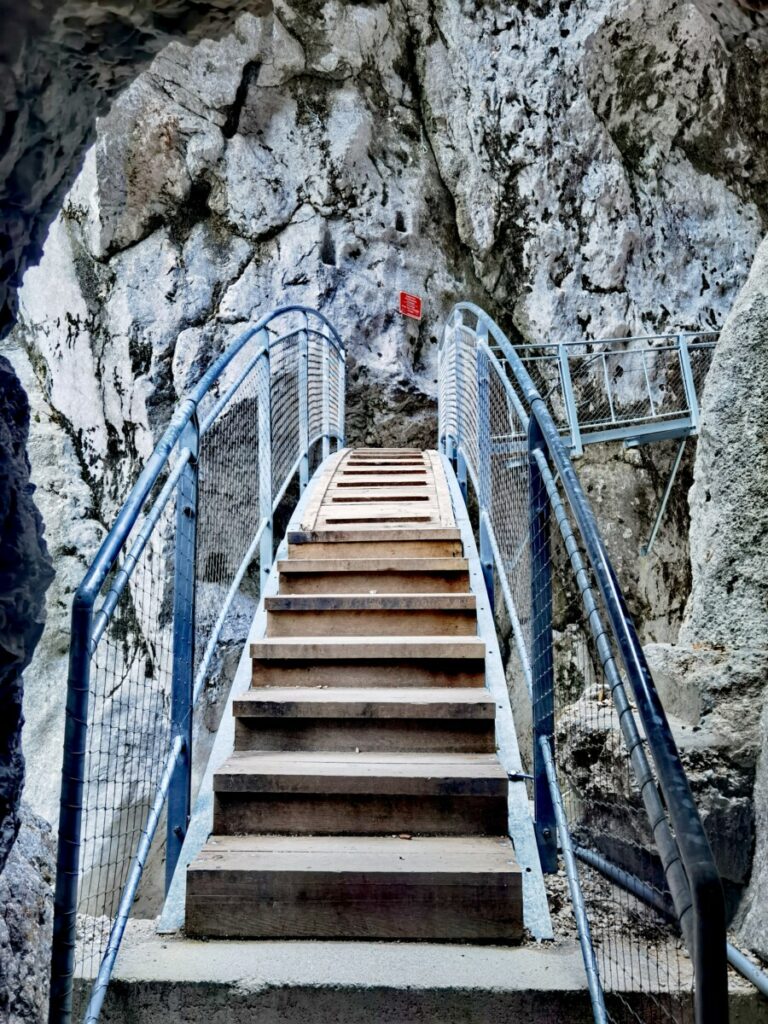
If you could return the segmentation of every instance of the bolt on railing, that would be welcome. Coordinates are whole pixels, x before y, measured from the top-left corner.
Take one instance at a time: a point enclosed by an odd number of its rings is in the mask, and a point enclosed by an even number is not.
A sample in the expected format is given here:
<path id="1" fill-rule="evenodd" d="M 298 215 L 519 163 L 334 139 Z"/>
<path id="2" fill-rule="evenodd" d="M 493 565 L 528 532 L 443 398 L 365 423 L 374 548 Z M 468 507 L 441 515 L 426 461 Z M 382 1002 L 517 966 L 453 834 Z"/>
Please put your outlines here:
<path id="1" fill-rule="evenodd" d="M 148 863 L 160 868 L 164 851 L 153 841 L 166 813 L 165 886 L 166 892 L 179 859 L 191 813 L 193 742 L 200 725 L 194 710 L 206 688 L 227 684 L 222 655 L 237 637 L 237 602 L 260 590 L 273 562 L 274 516 L 295 477 L 306 488 L 314 461 L 343 445 L 345 353 L 340 337 L 324 315 L 304 307 L 287 305 L 262 318 L 215 360 L 188 396 L 180 402 L 77 591 L 73 604 L 59 829 L 51 981 L 50 1023 L 97 1022 L 128 917 L 139 901 L 152 905 L 151 884 L 141 885 Z"/>
<path id="2" fill-rule="evenodd" d="M 581 366 L 582 391 L 575 385 L 556 419 L 548 403 L 573 366 L 569 355 L 555 349 L 545 360 L 533 356 L 537 385 L 529 372 L 533 361 L 527 350 L 516 351 L 500 329 L 481 309 L 463 302 L 451 313 L 439 348 L 438 411 L 440 450 L 453 460 L 459 480 L 471 481 L 478 504 L 481 547 L 493 556 L 484 567 L 489 594 L 500 593 L 510 620 L 514 650 L 509 666 L 512 684 L 528 693 L 532 711 L 532 768 L 536 833 L 544 872 L 556 870 L 559 844 L 573 904 L 595 1021 L 689 1020 L 685 984 L 692 983 L 696 1024 L 721 1024 L 728 1019 L 724 902 L 720 881 L 676 746 L 597 524 L 570 458 L 580 433 L 569 432 L 567 408 L 576 409 L 587 388 Z M 602 350 L 592 365 L 600 388 L 606 388 L 610 421 L 620 429 L 648 430 L 644 416 L 624 417 L 606 369 L 609 356 Z M 686 372 L 687 340 L 672 346 L 683 383 L 687 430 L 697 420 L 693 371 Z M 691 956 L 690 963 L 679 955 L 677 934 L 658 905 L 670 907 Z M 618 886 L 612 871 L 636 878 L 638 886 Z M 646 397 L 660 415 L 646 371 Z M 593 425 L 578 415 L 582 441 Z M 656 905 L 637 897 L 646 891 L 655 893 Z M 557 379 L 554 390 L 547 373 L 553 369 Z M 674 420 L 683 406 L 675 399 Z"/>

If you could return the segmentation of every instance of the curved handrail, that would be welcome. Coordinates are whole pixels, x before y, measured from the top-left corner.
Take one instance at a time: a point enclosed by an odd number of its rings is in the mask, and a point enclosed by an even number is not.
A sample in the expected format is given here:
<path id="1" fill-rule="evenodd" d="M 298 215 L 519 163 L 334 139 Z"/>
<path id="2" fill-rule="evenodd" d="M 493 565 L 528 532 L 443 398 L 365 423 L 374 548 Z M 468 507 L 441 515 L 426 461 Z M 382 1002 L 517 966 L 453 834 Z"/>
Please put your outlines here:
<path id="1" fill-rule="evenodd" d="M 317 310 L 297 304 L 290 304 L 278 308 L 263 316 L 255 325 L 244 332 L 216 359 L 194 387 L 178 404 L 170 421 L 139 477 L 129 493 L 109 533 L 102 543 L 87 573 L 75 594 L 75 604 L 79 607 L 91 605 L 110 570 L 122 546 L 181 434 L 194 415 L 200 403 L 225 370 L 248 342 L 280 317 L 290 313 L 299 313 L 318 318 L 329 331 L 329 339 L 343 358 L 345 351 L 343 341 L 330 320 Z M 280 337 L 265 343 L 254 358 L 278 342 Z"/>
<path id="2" fill-rule="evenodd" d="M 290 303 L 267 313 L 229 345 L 212 363 L 194 387 L 178 403 L 167 426 L 130 491 L 75 594 L 73 603 L 62 778 L 52 958 L 50 1024 L 67 1024 L 71 1018 L 76 925 L 89 716 L 89 678 L 91 660 L 151 538 L 173 496 L 177 494 L 175 572 L 173 595 L 173 650 L 169 720 L 170 740 L 159 778 L 127 880 L 119 886 L 120 901 L 86 1012 L 88 1022 L 97 1020 L 120 942 L 163 807 L 168 802 L 166 870 L 171 874 L 186 830 L 191 772 L 192 712 L 201 692 L 227 612 L 257 551 L 263 579 L 273 558 L 273 515 L 297 473 L 302 487 L 307 484 L 310 453 L 319 441 L 326 457 L 332 440 L 343 445 L 345 345 L 327 316 L 309 307 Z M 195 569 L 199 442 L 251 373 L 255 379 L 258 398 L 258 496 L 258 518 L 252 535 L 222 603 L 195 674 L 193 661 L 196 581 Z M 298 425 L 296 438 L 284 424 L 273 449 L 270 352 L 295 336 L 298 350 L 297 387 L 291 398 Z M 201 405 L 239 354 L 255 339 L 255 350 L 200 420 Z M 275 450 L 285 457 L 285 438 L 290 438 L 292 465 L 281 464 L 282 480 L 272 480 L 272 461 Z M 322 385 L 318 379 L 317 362 L 310 389 L 310 339 L 321 341 Z M 94 614 L 96 599 L 123 551 L 125 556 L 98 611 Z M 298 313 L 301 322 L 285 332 L 271 336 L 281 318 Z M 178 455 L 148 511 L 143 510 L 175 451 Z M 322 407 L 320 430 L 311 424 L 310 390 Z M 142 513 L 144 518 L 128 549 L 127 544 Z M 336 374 L 331 398 L 331 370 Z"/>
<path id="3" fill-rule="evenodd" d="M 438 359 L 442 359 L 448 334 L 465 311 L 475 317 L 474 336 L 478 350 L 490 351 L 483 338 L 491 336 L 507 362 L 515 387 L 495 360 L 494 369 L 506 393 L 519 410 L 524 401 L 530 421 L 535 424 L 543 446 L 559 479 L 581 538 L 641 718 L 687 880 L 693 912 L 692 932 L 694 939 L 692 953 L 697 981 L 696 1021 L 728 1021 L 724 895 L 718 871 L 694 801 L 681 758 L 617 577 L 601 536 L 593 510 L 583 490 L 567 448 L 545 402 L 526 369 L 521 358 L 498 324 L 476 304 L 463 302 L 456 305 L 448 318 L 440 343 Z M 496 557 L 499 551 L 489 515 L 481 516 L 491 534 Z M 479 495 L 483 486 L 471 465 L 468 472 Z M 508 587 L 502 587 L 506 604 L 513 600 Z M 518 618 L 516 608 L 511 608 L 513 622 Z M 461 449 L 461 438 L 451 438 L 456 443 Z"/>

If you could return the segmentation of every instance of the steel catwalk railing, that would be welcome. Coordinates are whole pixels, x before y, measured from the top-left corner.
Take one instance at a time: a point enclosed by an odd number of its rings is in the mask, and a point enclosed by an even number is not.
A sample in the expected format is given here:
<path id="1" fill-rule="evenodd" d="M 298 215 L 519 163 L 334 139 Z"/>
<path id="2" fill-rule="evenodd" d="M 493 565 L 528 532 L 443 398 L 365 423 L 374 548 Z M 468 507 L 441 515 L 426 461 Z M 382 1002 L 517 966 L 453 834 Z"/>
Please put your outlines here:
<path id="1" fill-rule="evenodd" d="M 454 463 L 463 492 L 471 482 L 477 502 L 480 555 L 491 598 L 499 591 L 510 620 L 514 651 L 510 665 L 513 683 L 527 688 L 532 710 L 531 768 L 533 779 L 536 835 L 545 872 L 557 870 L 559 839 L 596 1021 L 684 1021 L 692 995 L 696 1024 L 723 1024 L 728 1018 L 724 901 L 720 881 L 676 746 L 627 607 L 590 506 L 571 461 L 570 440 L 528 372 L 529 364 L 481 309 L 462 302 L 448 320 L 439 348 L 438 407 L 440 448 Z M 585 849 L 636 878 L 666 906 L 672 906 L 691 962 L 678 952 L 678 936 L 666 916 L 626 888 L 614 884 L 583 857 Z M 602 358 L 595 370 L 604 379 Z"/>
<path id="2" fill-rule="evenodd" d="M 164 853 L 154 837 L 166 817 L 165 889 L 172 878 L 189 822 L 192 787 L 192 746 L 198 714 L 210 713 L 226 654 L 242 645 L 248 625 L 238 607 L 246 592 L 256 597 L 273 561 L 273 518 L 295 476 L 305 488 L 314 461 L 343 445 L 345 353 L 339 334 L 322 314 L 302 306 L 285 306 L 263 317 L 214 361 L 188 396 L 177 405 L 169 424 L 139 476 L 76 593 L 73 604 L 60 811 L 51 978 L 50 1024 L 68 1024 L 75 1016 L 91 1024 L 98 1019 L 124 929 L 137 900 L 151 905 Z M 147 863 L 153 863 L 153 878 L 143 874 Z M 75 994 L 75 974 L 83 979 Z M 97 978 L 88 992 L 88 976 Z"/>
<path id="3" fill-rule="evenodd" d="M 697 433 L 699 425 L 698 395 L 709 367 L 718 334 L 715 330 L 626 338 L 615 338 L 591 341 L 525 345 L 517 349 L 518 357 L 547 404 L 553 420 L 575 454 L 581 454 L 585 444 L 621 440 L 631 443 L 686 437 Z M 490 348 L 504 366 L 505 353 L 492 342 Z"/>

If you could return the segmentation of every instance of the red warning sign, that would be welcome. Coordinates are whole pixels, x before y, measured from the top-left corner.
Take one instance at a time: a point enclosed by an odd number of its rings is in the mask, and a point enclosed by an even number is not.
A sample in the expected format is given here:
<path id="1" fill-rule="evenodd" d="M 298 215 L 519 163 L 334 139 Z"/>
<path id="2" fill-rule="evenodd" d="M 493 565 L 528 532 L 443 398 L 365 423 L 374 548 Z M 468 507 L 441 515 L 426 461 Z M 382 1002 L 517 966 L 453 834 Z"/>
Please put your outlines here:
<path id="1" fill-rule="evenodd" d="M 422 319 L 422 299 L 415 295 L 401 291 L 399 295 L 399 312 L 403 315 L 418 320 Z"/>

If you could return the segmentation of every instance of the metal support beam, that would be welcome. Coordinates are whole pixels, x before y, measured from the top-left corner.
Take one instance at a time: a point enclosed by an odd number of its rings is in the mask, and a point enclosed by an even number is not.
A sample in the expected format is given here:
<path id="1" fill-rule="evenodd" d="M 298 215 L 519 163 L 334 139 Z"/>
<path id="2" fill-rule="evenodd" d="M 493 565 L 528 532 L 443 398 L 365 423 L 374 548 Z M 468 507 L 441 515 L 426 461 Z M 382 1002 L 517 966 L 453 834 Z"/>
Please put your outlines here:
<path id="1" fill-rule="evenodd" d="M 661 524 L 682 459 L 686 443 L 687 438 L 683 437 L 680 442 L 678 448 L 664 492 L 662 499 L 655 518 L 649 539 L 646 545 L 641 547 L 640 552 L 641 556 L 646 556 L 650 554 Z"/>
<path id="2" fill-rule="evenodd" d="M 308 416 L 309 378 L 308 370 L 309 348 L 307 314 L 303 315 L 304 326 L 299 335 L 298 395 L 299 411 L 299 422 L 300 484 L 300 491 L 302 494 L 308 484 L 309 476 L 309 439 Z"/>
<path id="3" fill-rule="evenodd" d="M 564 402 L 571 435 L 571 446 L 573 455 L 578 456 L 583 455 L 583 447 L 577 409 L 570 370 L 567 347 L 560 343 L 558 347 L 558 357 Z"/>
<path id="4" fill-rule="evenodd" d="M 180 755 L 176 761 L 169 781 L 166 842 L 165 893 L 170 886 L 189 823 L 191 810 L 192 718 L 192 703 L 194 676 L 194 639 L 198 505 L 199 426 L 196 412 L 185 426 L 179 444 L 191 451 L 178 482 L 176 500 L 175 571 L 173 626 L 173 653 L 171 695 L 171 743 L 179 736 L 181 742 Z"/>
<path id="5" fill-rule="evenodd" d="M 328 459 L 330 452 L 330 343 L 324 334 L 322 340 L 322 460 Z"/>
<path id="6" fill-rule="evenodd" d="M 258 419 L 259 431 L 259 515 L 261 520 L 267 522 L 260 542 L 260 579 L 262 587 L 268 578 L 273 558 L 272 464 L 271 420 L 270 357 L 268 346 L 257 364 Z"/>
<path id="7" fill-rule="evenodd" d="M 489 364 L 487 348 L 487 329 L 481 335 L 479 327 L 476 354 L 477 387 L 478 395 L 478 465 L 477 470 L 478 486 L 480 553 L 481 564 L 492 612 L 494 608 L 495 590 L 494 581 L 494 555 L 490 532 L 490 518 L 492 510 L 491 437 Z"/>
<path id="8" fill-rule="evenodd" d="M 554 675 L 552 617 L 552 575 L 550 541 L 550 506 L 545 484 L 534 453 L 544 448 L 544 439 L 534 418 L 529 423 L 529 528 L 531 551 L 531 598 L 532 640 L 531 653 L 534 798 L 535 828 L 542 868 L 545 873 L 554 873 L 557 869 L 556 819 L 541 741 L 554 745 Z"/>
<path id="9" fill-rule="evenodd" d="M 686 339 L 682 334 L 678 338 L 678 348 L 681 370 L 690 418 L 692 432 L 697 433 L 699 428 L 699 407 L 690 360 L 690 355 Z"/>

